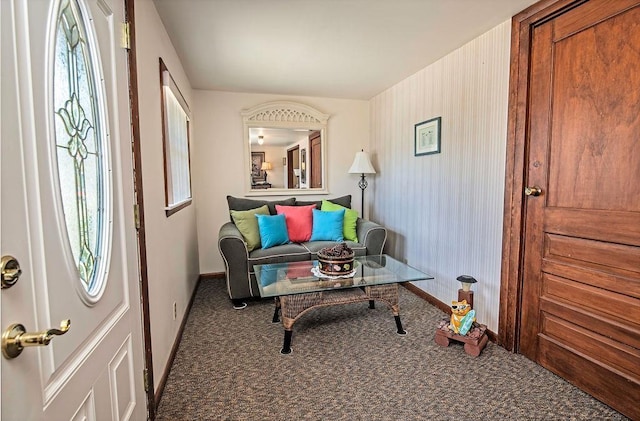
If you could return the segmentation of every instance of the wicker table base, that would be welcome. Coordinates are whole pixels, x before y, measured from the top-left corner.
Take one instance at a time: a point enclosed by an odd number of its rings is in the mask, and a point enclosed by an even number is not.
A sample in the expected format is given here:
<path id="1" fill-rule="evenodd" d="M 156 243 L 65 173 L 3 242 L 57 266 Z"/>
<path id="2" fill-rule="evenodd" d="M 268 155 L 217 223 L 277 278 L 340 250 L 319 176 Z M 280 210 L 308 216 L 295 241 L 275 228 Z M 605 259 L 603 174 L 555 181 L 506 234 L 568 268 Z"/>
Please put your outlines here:
<path id="1" fill-rule="evenodd" d="M 290 295 L 275 297 L 276 306 L 273 317 L 273 323 L 279 322 L 279 313 L 282 313 L 282 320 L 285 331 L 283 347 L 280 352 L 285 355 L 291 353 L 291 347 L 292 331 L 294 323 L 307 312 L 318 307 L 369 301 L 369 307 L 374 309 L 374 302 L 378 300 L 384 302 L 391 310 L 395 319 L 398 334 L 406 334 L 402 326 L 399 314 L 399 304 L 398 285 L 394 283 L 382 285 L 318 292 Z"/>

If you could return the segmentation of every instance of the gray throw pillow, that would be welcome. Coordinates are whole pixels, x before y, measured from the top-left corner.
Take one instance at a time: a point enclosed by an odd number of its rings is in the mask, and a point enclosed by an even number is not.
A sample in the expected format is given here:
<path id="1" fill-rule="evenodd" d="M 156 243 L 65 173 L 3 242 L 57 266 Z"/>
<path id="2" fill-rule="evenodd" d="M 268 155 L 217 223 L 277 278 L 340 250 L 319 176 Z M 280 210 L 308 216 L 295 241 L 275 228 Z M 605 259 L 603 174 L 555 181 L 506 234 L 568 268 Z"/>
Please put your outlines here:
<path id="1" fill-rule="evenodd" d="M 351 195 L 347 195 L 332 199 L 324 199 L 336 204 L 337 204 L 346 208 L 351 208 Z M 295 205 L 298 206 L 304 206 L 308 205 L 315 204 L 317 209 L 320 210 L 322 206 L 322 200 L 318 201 L 300 201 L 296 200 Z"/>
<path id="2" fill-rule="evenodd" d="M 256 200 L 255 199 L 239 198 L 231 196 L 227 196 L 229 211 L 244 211 L 258 208 L 264 205 L 268 206 L 270 214 L 275 216 L 277 213 L 275 207 L 275 205 L 293 206 L 295 203 L 295 197 L 290 198 L 276 201 Z M 232 222 L 234 220 L 231 218 Z"/>

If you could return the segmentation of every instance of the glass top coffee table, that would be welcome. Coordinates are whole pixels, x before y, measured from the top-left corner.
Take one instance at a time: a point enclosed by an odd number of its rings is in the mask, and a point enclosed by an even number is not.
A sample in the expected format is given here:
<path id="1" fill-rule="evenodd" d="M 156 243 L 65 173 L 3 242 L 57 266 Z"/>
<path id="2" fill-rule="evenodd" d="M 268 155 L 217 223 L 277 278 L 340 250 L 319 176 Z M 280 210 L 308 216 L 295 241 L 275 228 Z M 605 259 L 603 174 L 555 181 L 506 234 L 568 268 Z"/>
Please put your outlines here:
<path id="1" fill-rule="evenodd" d="M 391 310 L 394 316 L 398 334 L 405 334 L 399 315 L 398 290 L 398 283 L 413 281 L 433 279 L 433 277 L 394 259 L 386 255 L 355 257 L 353 276 L 341 278 L 330 278 L 313 275 L 319 262 L 311 261 L 258 265 L 253 266 L 261 297 L 274 297 L 276 305 L 272 322 L 279 322 L 280 312 L 285 332 L 283 347 L 280 352 L 286 354 L 291 352 L 292 329 L 295 322 L 309 310 L 318 307 L 367 301 L 372 309 L 376 300 L 384 302 Z"/>

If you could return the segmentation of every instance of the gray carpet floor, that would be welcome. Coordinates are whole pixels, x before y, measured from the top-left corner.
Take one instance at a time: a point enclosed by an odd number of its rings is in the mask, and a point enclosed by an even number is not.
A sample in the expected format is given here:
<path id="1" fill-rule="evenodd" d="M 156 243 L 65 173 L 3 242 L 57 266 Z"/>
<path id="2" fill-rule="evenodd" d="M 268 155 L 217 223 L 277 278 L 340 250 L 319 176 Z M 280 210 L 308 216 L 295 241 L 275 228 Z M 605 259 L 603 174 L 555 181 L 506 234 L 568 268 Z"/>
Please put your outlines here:
<path id="1" fill-rule="evenodd" d="M 305 315 L 294 325 L 292 355 L 280 355 L 283 337 L 282 324 L 272 324 L 273 300 L 251 301 L 245 310 L 233 310 L 227 297 L 224 282 L 219 280 L 205 280 L 200 283 L 157 413 L 157 420 L 504 420 L 627 420 L 622 415 L 543 368 L 520 355 L 513 354 L 490 342 L 478 358 L 467 355 L 460 344 L 441 347 L 434 342 L 435 327 L 445 314 L 405 289 L 400 287 L 400 311 L 407 336 L 397 335 L 393 315 L 381 302 L 371 311 L 366 302 L 315 309 Z"/>

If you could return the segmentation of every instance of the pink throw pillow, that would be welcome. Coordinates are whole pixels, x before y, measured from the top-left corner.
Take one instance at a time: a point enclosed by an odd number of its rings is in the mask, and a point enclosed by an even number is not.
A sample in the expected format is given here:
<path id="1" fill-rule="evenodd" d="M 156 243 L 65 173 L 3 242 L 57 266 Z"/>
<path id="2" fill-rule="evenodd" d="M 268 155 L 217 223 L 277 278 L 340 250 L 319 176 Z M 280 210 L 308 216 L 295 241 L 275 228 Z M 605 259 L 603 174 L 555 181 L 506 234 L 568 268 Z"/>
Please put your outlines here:
<path id="1" fill-rule="evenodd" d="M 302 243 L 310 240 L 312 231 L 313 221 L 313 217 L 312 210 L 317 208 L 315 205 L 302 206 L 291 206 L 275 205 L 277 214 L 284 214 L 289 238 L 291 242 Z"/>

